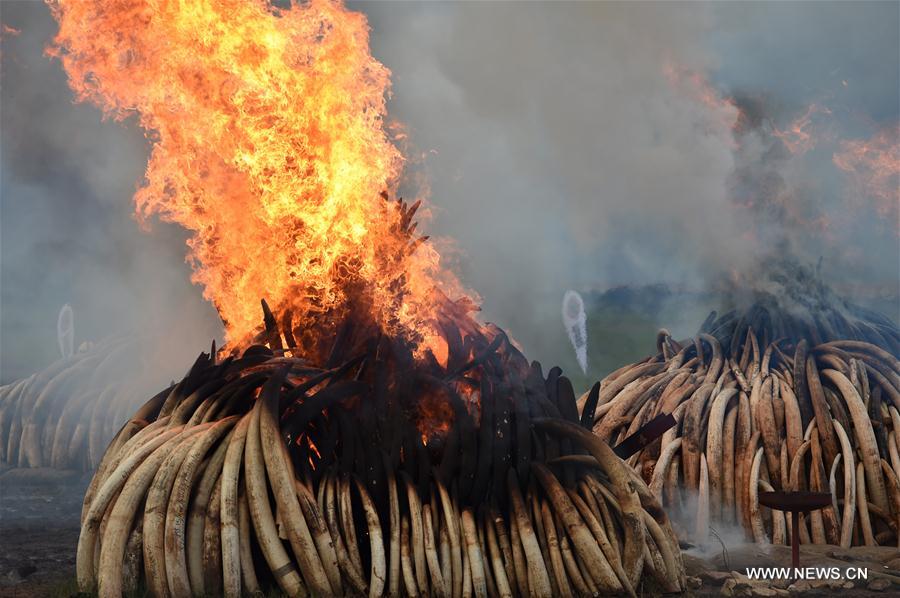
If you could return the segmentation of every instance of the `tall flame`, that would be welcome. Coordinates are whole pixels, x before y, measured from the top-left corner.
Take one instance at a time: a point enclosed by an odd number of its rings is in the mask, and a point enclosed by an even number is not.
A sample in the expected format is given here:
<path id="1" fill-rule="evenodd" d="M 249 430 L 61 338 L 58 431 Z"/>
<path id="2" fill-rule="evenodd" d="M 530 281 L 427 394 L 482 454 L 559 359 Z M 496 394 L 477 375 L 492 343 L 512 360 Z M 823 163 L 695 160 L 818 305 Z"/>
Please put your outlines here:
<path id="1" fill-rule="evenodd" d="M 435 304 L 431 291 L 454 282 L 440 267 L 439 253 L 425 243 L 410 251 L 400 206 L 381 197 L 396 188 L 404 160 L 385 132 L 386 99 L 391 72 L 370 55 L 367 19 L 336 2 L 317 0 L 278 10 L 262 0 L 59 0 L 50 4 L 60 30 L 49 52 L 60 58 L 79 101 L 92 101 L 117 120 L 136 115 L 153 145 L 145 180 L 135 195 L 136 210 L 142 220 L 154 214 L 190 230 L 189 260 L 194 268 L 194 280 L 220 311 L 230 343 L 248 342 L 261 322 L 259 299 L 266 298 L 276 311 L 292 310 L 296 322 L 330 318 L 348 303 L 348 286 L 365 287 L 366 305 L 378 325 L 396 332 L 426 330 Z"/>

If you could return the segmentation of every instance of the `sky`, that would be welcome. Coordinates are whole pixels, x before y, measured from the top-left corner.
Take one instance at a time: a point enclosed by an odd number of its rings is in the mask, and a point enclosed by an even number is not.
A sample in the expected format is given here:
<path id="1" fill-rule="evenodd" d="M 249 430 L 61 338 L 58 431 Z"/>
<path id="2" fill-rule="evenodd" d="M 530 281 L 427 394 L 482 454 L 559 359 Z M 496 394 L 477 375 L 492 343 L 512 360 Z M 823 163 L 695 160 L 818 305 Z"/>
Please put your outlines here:
<path id="1" fill-rule="evenodd" d="M 486 319 L 506 327 L 530 355 L 550 364 L 563 361 L 548 338 L 564 336 L 559 311 L 564 292 L 660 283 L 697 290 L 712 288 L 725 272 L 756 272 L 774 249 L 811 263 L 823 257 L 825 277 L 845 292 L 896 310 L 900 271 L 897 202 L 884 214 L 833 162 L 842 142 L 867 139 L 882 130 L 895 131 L 900 115 L 900 2 L 667 3 L 539 2 L 350 2 L 370 18 L 372 54 L 393 71 L 389 116 L 405 126 L 409 137 L 409 194 L 427 192 L 431 215 L 425 225 L 468 287 L 479 295 Z M 146 164 L 148 144 L 134 123 L 104 122 L 96 107 L 73 103 L 61 66 L 41 53 L 56 29 L 46 7 L 37 1 L 0 2 L 0 23 L 19 32 L 3 31 L 0 70 L 0 378 L 4 383 L 54 359 L 56 314 L 64 302 L 74 306 L 77 340 L 94 339 L 124 328 L 171 330 L 181 353 L 200 352 L 220 331 L 215 313 L 190 283 L 181 230 L 158 222 L 144 232 L 132 217 L 132 196 Z M 815 141 L 808 150 L 792 154 L 780 134 L 816 105 L 805 129 Z"/>

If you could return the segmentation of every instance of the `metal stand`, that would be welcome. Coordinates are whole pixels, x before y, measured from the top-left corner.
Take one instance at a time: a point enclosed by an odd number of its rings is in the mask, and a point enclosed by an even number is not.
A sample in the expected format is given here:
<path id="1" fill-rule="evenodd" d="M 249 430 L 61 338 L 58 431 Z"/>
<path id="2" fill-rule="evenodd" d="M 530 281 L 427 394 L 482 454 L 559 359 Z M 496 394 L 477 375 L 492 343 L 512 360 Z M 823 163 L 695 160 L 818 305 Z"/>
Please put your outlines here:
<path id="1" fill-rule="evenodd" d="M 761 492 L 759 496 L 759 503 L 772 509 L 791 513 L 792 517 L 791 533 L 792 563 L 792 568 L 795 572 L 799 567 L 799 514 L 821 509 L 831 504 L 831 497 L 830 493 L 810 492 Z"/>

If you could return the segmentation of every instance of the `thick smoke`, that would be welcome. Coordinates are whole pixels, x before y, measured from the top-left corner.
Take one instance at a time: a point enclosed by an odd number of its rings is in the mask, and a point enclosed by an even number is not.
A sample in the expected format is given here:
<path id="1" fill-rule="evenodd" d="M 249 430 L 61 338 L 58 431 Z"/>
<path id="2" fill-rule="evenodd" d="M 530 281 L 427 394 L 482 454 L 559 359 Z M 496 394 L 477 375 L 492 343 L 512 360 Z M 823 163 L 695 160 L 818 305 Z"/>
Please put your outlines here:
<path id="1" fill-rule="evenodd" d="M 2 7 L 2 83 L 0 89 L 2 140 L 0 245 L 0 304 L 0 379 L 3 383 L 29 374 L 59 357 L 56 335 L 57 313 L 66 302 L 74 309 L 75 345 L 121 332 L 165 334 L 164 346 L 137 345 L 143 357 L 159 367 L 159 387 L 184 373 L 198 353 L 221 333 L 216 313 L 189 282 L 190 268 L 184 263 L 185 235 L 173 226 L 157 225 L 146 235 L 133 218 L 131 197 L 146 165 L 148 147 L 137 127 L 102 121 L 100 112 L 90 105 L 75 104 L 60 65 L 42 54 L 57 28 L 45 5 L 37 2 L 5 2 Z"/>
<path id="2" fill-rule="evenodd" d="M 821 145 L 796 158 L 771 131 L 784 130 L 813 103 L 829 105 L 835 138 L 863 139 L 898 120 L 898 5 L 894 3 L 772 4 L 590 3 L 368 3 L 350 4 L 371 18 L 373 54 L 393 71 L 392 117 L 405 124 L 412 147 L 411 179 L 429 181 L 433 217 L 427 231 L 450 240 L 462 279 L 481 296 L 486 318 L 507 327 L 531 357 L 576 369 L 559 317 L 560 302 L 567 287 L 585 291 L 664 282 L 676 289 L 703 290 L 716 286 L 723 273 L 749 271 L 766 250 L 787 246 L 803 262 L 823 258 L 822 275 L 851 293 L 876 292 L 895 317 L 900 255 L 896 237 L 867 206 L 851 209 L 844 203 L 846 180 L 833 166 L 830 145 Z M 146 164 L 147 146 L 136 127 L 103 121 L 93 106 L 73 104 L 61 67 L 41 54 L 56 28 L 42 3 L 3 3 L 2 23 L 22 33 L 2 36 L 2 381 L 22 375 L 55 356 L 55 316 L 62 303 L 73 304 L 79 341 L 141 324 L 181 331 L 184 353 L 196 353 L 220 330 L 215 314 L 190 284 L 181 231 L 157 223 L 149 235 L 137 231 L 130 198 Z M 832 227 L 818 230 L 792 217 L 827 215 Z M 699 320 L 673 333 L 692 332 Z M 748 207 L 746 191 L 761 201 Z"/>
<path id="3" fill-rule="evenodd" d="M 735 130 L 735 169 L 731 178 L 731 192 L 735 210 L 743 215 L 746 232 L 753 240 L 755 258 L 750 268 L 730 281 L 744 287 L 750 296 L 758 290 L 780 298 L 784 310 L 796 306 L 777 278 L 790 277 L 796 294 L 802 292 L 804 283 L 796 276 L 797 265 L 809 272 L 815 264 L 816 277 L 850 299 L 872 304 L 884 310 L 893 317 L 897 316 L 897 274 L 900 268 L 897 189 L 878 189 L 891 196 L 886 204 L 878 202 L 878 198 L 861 196 L 833 163 L 842 150 L 845 134 L 839 130 L 845 126 L 827 106 L 814 104 L 798 117 L 779 128 L 779 113 L 764 97 L 739 95 L 734 98 L 741 114 Z M 900 141 L 894 132 L 892 143 L 896 146 Z"/>
<path id="4" fill-rule="evenodd" d="M 886 3 L 833 3 L 823 7 L 799 2 L 773 8 L 766 4 L 563 3 L 365 4 L 359 6 L 372 16 L 374 52 L 394 70 L 393 114 L 408 125 L 411 139 L 425 152 L 424 166 L 438 210 L 432 227 L 457 240 L 465 279 L 482 295 L 486 316 L 508 327 L 533 357 L 556 363 L 566 354 L 556 313 L 563 290 L 666 283 L 678 290 L 720 290 L 738 275 L 743 284 L 771 289 L 765 266 L 776 258 L 813 266 L 822 258 L 821 276 L 845 294 L 874 304 L 896 318 L 900 260 L 895 209 L 888 223 L 865 202 L 849 202 L 848 180 L 831 162 L 841 138 L 865 138 L 898 120 L 898 6 Z M 794 156 L 776 132 L 785 131 L 815 104 L 828 106 L 828 114 L 817 114 L 807 132 L 815 137 L 809 152 Z M 699 321 L 663 321 L 676 335 L 693 333 Z M 571 372 L 574 358 L 563 364 Z"/>
<path id="5" fill-rule="evenodd" d="M 380 5 L 371 9 L 373 30 L 396 29 L 404 35 L 373 37 L 374 50 L 394 71 L 393 115 L 409 125 L 411 139 L 423 150 L 432 150 L 425 162 L 437 211 L 433 228 L 455 239 L 463 254 L 462 269 L 471 285 L 482 294 L 487 315 L 505 324 L 529 346 L 542 334 L 534 326 L 553 307 L 554 316 L 566 285 L 581 288 L 662 281 L 677 284 L 703 284 L 707 272 L 741 256 L 737 227 L 727 201 L 726 185 L 733 168 L 729 123 L 737 117 L 735 108 L 726 104 L 708 106 L 673 82 L 666 67 L 700 74 L 715 66 L 699 41 L 712 24 L 709 13 L 673 5 L 596 3 L 546 4 L 473 4 L 420 6 Z M 709 244 L 722 248 L 716 254 L 707 250 Z"/>

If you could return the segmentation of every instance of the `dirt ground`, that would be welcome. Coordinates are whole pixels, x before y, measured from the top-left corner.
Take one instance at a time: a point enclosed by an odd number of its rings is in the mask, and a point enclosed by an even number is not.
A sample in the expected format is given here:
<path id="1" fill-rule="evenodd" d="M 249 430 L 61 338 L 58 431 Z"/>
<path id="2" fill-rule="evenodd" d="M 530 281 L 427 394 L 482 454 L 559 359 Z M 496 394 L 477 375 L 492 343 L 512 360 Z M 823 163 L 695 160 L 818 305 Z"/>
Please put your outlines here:
<path id="1" fill-rule="evenodd" d="M 19 598 L 65 596 L 74 595 L 75 554 L 79 529 L 78 525 L 83 494 L 89 482 L 89 476 L 76 472 L 49 470 L 10 469 L 0 472 L 0 596 Z"/>
<path id="2" fill-rule="evenodd" d="M 50 470 L 0 469 L 0 597 L 31 598 L 62 598 L 79 595 L 75 581 L 75 558 L 82 498 L 90 479 L 88 474 Z M 743 574 L 747 567 L 787 567 L 790 563 L 789 547 L 743 544 L 722 549 L 714 546 L 705 552 L 687 550 L 684 556 L 690 587 L 688 595 L 705 598 L 715 596 L 761 598 L 798 596 L 831 596 L 838 592 L 845 598 L 900 595 L 900 549 L 887 547 L 842 549 L 834 546 L 817 546 L 803 547 L 800 566 L 839 567 L 865 567 L 868 571 L 868 580 L 792 583 L 788 581 L 760 582 L 747 579 Z"/>

